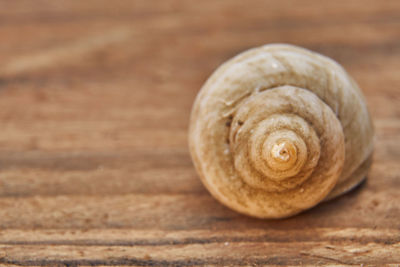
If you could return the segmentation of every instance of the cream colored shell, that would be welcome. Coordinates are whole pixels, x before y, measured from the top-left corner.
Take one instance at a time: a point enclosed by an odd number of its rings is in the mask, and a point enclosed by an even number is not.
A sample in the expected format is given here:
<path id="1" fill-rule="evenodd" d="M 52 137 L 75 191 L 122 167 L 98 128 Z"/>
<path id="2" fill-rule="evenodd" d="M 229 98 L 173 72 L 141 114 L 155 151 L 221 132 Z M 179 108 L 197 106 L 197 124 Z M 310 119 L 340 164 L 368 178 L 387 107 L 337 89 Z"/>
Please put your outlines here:
<path id="1" fill-rule="evenodd" d="M 341 66 L 331 59 L 305 49 L 290 45 L 272 44 L 245 51 L 222 65 L 212 74 L 199 93 L 193 106 L 190 122 L 189 137 L 190 152 L 200 178 L 214 197 L 227 206 L 239 212 L 261 218 L 280 218 L 290 216 L 312 207 L 323 200 L 335 197 L 353 188 L 365 177 L 370 165 L 373 146 L 373 126 L 361 91 Z"/>

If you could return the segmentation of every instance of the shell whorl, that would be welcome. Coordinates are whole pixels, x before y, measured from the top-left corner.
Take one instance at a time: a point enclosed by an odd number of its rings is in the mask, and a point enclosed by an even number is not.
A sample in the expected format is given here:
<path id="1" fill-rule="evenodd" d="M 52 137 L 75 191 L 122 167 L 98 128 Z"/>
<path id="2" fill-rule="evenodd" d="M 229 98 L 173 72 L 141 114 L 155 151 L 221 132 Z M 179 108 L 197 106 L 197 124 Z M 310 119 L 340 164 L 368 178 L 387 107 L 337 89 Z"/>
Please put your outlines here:
<path id="1" fill-rule="evenodd" d="M 373 128 L 362 94 L 355 83 L 339 65 L 331 59 L 304 49 L 289 45 L 267 45 L 262 47 L 249 50 L 224 63 L 208 80 L 197 97 L 191 115 L 189 137 L 190 151 L 197 170 L 203 182 L 212 194 L 224 204 L 240 212 L 257 217 L 266 218 L 277 218 L 290 216 L 315 205 L 324 199 L 334 197 L 350 189 L 361 181 L 369 167 L 372 150 Z"/>

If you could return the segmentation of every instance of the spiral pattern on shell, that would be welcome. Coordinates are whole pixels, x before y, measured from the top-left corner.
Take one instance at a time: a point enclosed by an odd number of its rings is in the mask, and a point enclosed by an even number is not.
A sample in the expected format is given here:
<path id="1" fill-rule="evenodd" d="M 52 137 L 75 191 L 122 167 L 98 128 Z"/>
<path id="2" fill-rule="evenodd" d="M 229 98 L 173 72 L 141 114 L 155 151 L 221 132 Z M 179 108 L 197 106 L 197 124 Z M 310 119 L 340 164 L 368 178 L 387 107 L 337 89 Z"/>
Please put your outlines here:
<path id="1" fill-rule="evenodd" d="M 230 208 L 249 215 L 262 218 L 280 218 L 296 214 L 313 206 L 325 199 L 334 197 L 352 188 L 364 178 L 371 162 L 373 135 L 373 127 L 362 94 L 357 86 L 341 66 L 329 58 L 295 46 L 278 44 L 265 46 L 249 50 L 228 61 L 216 70 L 203 87 L 196 99 L 191 116 L 189 136 L 190 151 L 197 170 L 204 184 L 215 197 Z"/>

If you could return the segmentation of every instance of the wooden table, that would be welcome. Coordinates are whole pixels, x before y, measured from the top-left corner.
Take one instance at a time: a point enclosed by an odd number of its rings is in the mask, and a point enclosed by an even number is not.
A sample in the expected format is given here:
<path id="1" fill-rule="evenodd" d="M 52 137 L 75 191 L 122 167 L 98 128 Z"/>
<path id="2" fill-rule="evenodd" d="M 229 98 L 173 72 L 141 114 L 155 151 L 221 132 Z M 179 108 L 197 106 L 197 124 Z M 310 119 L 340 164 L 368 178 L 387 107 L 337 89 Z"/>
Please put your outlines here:
<path id="1" fill-rule="evenodd" d="M 328 265 L 400 263 L 400 0 L 292 1 L 49 1 L 0 1 L 0 8 L 0 156 L 0 263 L 19 265 L 220 265 L 277 265 L 324 264 Z M 201 184 L 194 170 L 187 148 L 187 129 L 191 105 L 201 85 L 219 64 L 238 53 L 251 47 L 274 42 L 286 42 L 306 47 L 336 59 L 347 69 L 363 89 L 376 126 L 376 141 L 373 165 L 368 180 L 353 192 L 292 218 L 281 220 L 259 220 L 240 215 L 226 208 L 213 199 Z"/>

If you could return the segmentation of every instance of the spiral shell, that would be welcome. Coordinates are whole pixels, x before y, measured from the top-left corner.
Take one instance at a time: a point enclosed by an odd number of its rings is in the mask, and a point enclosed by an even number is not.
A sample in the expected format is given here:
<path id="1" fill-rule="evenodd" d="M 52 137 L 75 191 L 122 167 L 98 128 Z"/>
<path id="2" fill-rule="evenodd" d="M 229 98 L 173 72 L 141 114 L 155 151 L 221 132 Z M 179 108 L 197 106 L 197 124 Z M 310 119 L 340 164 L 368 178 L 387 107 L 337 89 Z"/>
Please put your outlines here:
<path id="1" fill-rule="evenodd" d="M 189 133 L 189 143 L 191 155 L 199 176 L 212 195 L 225 205 L 239 212 L 261 218 L 281 218 L 293 215 L 314 206 L 323 200 L 333 198 L 351 189 L 365 177 L 371 163 L 373 144 L 373 126 L 361 91 L 341 66 L 331 59 L 305 49 L 290 45 L 272 44 L 249 50 L 242 53 L 220 66 L 207 81 L 197 96 L 192 110 Z"/>

